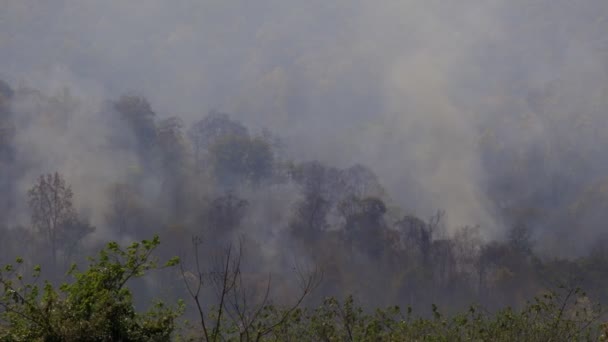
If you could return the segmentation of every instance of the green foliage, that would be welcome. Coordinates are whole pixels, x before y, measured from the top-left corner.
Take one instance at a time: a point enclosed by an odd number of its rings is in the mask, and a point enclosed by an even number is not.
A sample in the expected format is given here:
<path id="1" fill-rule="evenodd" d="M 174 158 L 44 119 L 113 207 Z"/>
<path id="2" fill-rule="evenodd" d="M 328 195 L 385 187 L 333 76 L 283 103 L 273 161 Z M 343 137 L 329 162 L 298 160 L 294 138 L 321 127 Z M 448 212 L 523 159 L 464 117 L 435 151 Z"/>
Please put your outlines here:
<path id="1" fill-rule="evenodd" d="M 449 316 L 442 313 L 436 305 L 432 305 L 431 311 L 425 315 L 415 315 L 411 307 L 402 310 L 398 305 L 369 312 L 358 306 L 351 295 L 342 302 L 334 298 L 327 298 L 317 309 L 298 308 L 294 310 L 281 308 L 273 305 L 264 306 L 245 332 L 238 321 L 223 320 L 219 330 L 220 336 L 208 340 L 242 341 L 446 341 L 605 341 L 608 328 L 599 322 L 601 311 L 599 306 L 590 305 L 586 296 L 580 289 L 571 289 L 561 288 L 556 291 L 550 291 L 536 298 L 520 310 L 508 308 L 492 313 L 473 305 L 465 312 Z M 190 340 L 197 340 L 195 336 Z"/>
<path id="2" fill-rule="evenodd" d="M 161 265 L 150 255 L 160 242 L 156 235 L 152 240 L 145 240 L 134 243 L 124 249 L 114 242 L 108 243 L 96 259 L 91 257 L 89 267 L 82 272 L 74 265 L 68 273 L 75 280 L 62 284 L 58 289 L 48 282 L 39 285 L 41 270 L 40 266 L 35 266 L 31 274 L 32 282 L 26 282 L 26 277 L 19 269 L 23 262 L 19 257 L 16 261 L 16 266 L 6 265 L 0 274 L 1 293 L 0 300 L 1 313 L 0 341 L 167 341 L 175 329 L 175 320 L 182 312 L 183 304 L 179 302 L 176 308 L 168 307 L 161 302 L 156 302 L 147 312 L 137 313 L 134 308 L 132 294 L 126 284 L 130 279 L 143 276 L 147 271 L 176 265 L 179 261 L 176 257 Z"/>
<path id="3" fill-rule="evenodd" d="M 405 313 L 397 306 L 368 313 L 356 305 L 352 297 L 348 297 L 343 303 L 333 298 L 326 299 L 321 306 L 314 310 L 299 309 L 291 312 L 283 323 L 273 328 L 272 333 L 261 339 L 276 341 L 576 341 L 605 340 L 598 323 L 599 309 L 588 307 L 584 293 L 577 289 L 549 292 L 535 299 L 519 312 L 508 308 L 504 309 L 494 314 L 490 314 L 479 308 L 472 305 L 467 312 L 448 317 L 441 313 L 438 307 L 433 305 L 430 317 L 414 316 L 412 309 L 408 307 Z M 258 325 L 263 326 L 263 320 L 271 321 L 284 313 L 272 305 L 264 309 L 264 314 Z M 231 328 L 226 328 L 224 332 L 230 332 Z"/>
<path id="4" fill-rule="evenodd" d="M 348 297 L 343 303 L 333 298 L 326 299 L 320 307 L 313 311 L 303 310 L 294 311 L 283 325 L 275 328 L 267 340 L 290 341 L 523 341 L 579 341 L 604 340 L 598 320 L 600 315 L 599 307 L 590 305 L 585 294 L 578 289 L 566 289 L 562 288 L 558 291 L 552 291 L 536 298 L 520 311 L 507 308 L 492 314 L 472 305 L 467 312 L 448 317 L 441 313 L 436 305 L 432 306 L 431 314 L 428 318 L 414 316 L 412 309 L 408 307 L 405 313 L 397 306 L 368 313 L 356 305 L 352 297 Z"/>

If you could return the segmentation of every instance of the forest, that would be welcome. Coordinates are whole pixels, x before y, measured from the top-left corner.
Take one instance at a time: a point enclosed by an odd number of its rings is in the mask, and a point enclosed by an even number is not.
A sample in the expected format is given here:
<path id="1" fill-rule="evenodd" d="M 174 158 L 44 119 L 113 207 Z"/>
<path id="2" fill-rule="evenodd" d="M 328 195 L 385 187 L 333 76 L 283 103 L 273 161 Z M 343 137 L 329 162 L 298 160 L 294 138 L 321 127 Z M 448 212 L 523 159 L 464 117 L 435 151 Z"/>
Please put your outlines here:
<path id="1" fill-rule="evenodd" d="M 103 2 L 8 0 L 0 5 L 0 341 L 545 341 L 606 340 L 608 332 L 608 162 L 605 151 L 608 144 L 608 6 L 605 1 L 472 1 L 461 4 L 380 1 L 376 4 L 349 1 L 293 3 L 265 0 L 253 5 L 246 1 L 150 1 L 145 4 L 115 0 Z"/>
<path id="2" fill-rule="evenodd" d="M 30 220 L 14 226 L 2 225 L 2 263 L 7 265 L 0 280 L 4 286 L 3 316 L 9 326 L 7 340 L 37 338 L 57 322 L 47 322 L 35 336 L 36 317 L 55 304 L 74 305 L 106 291 L 110 305 L 128 311 L 159 298 L 174 302 L 191 297 L 194 301 L 172 310 L 161 305 L 144 324 L 133 318 L 140 335 L 122 332 L 127 340 L 165 338 L 182 313 L 195 318 L 198 309 L 201 316 L 221 323 L 227 330 L 204 328 L 206 341 L 262 331 L 272 339 L 287 340 L 310 333 L 310 339 L 396 339 L 436 334 L 442 338 L 512 339 L 493 335 L 467 336 L 479 325 L 487 329 L 505 319 L 515 332 L 538 318 L 511 317 L 501 309 L 532 310 L 530 299 L 542 294 L 549 321 L 563 302 L 570 314 L 581 311 L 581 319 L 564 319 L 564 330 L 579 335 L 600 324 L 605 312 L 597 305 L 608 300 L 608 252 L 602 239 L 597 240 L 584 255 L 568 258 L 537 254 L 532 228 L 534 213 L 505 210 L 505 222 L 511 222 L 503 239 L 486 240 L 479 226 L 446 227 L 446 212 L 439 210 L 425 219 L 408 213 L 393 203 L 371 168 L 358 164 L 342 169 L 316 161 L 295 161 L 285 154 L 281 138 L 268 131 L 254 132 L 225 113 L 212 111 L 187 128 L 177 116 L 159 120 L 146 98 L 128 94 L 110 102 L 97 114 L 122 131 L 114 131 L 104 147 L 113 153 L 133 154 L 122 167 L 127 169 L 121 182 L 107 184 L 103 217 L 104 233 L 122 242 L 137 241 L 124 250 L 115 242 L 105 246 L 104 238 L 90 239 L 97 232 L 89 213 L 77 209 L 78 189 L 69 184 L 60 170 L 38 176 L 23 195 L 17 194 L 20 177 L 28 172 L 13 139 L 21 121 L 29 125 L 38 120 L 62 130 L 68 127 L 65 117 L 78 110 L 78 100 L 67 91 L 50 97 L 34 89 L 14 89 L 2 81 L 2 164 L 4 201 L 2 207 L 4 218 L 17 211 L 23 198 Z M 112 312 L 102 312 L 102 326 L 56 332 L 59 340 L 81 339 L 92 330 L 112 331 Z M 402 327 L 401 312 L 387 311 L 365 316 L 373 307 L 390 307 L 396 305 L 418 309 L 416 318 Z M 172 268 L 134 286 L 134 305 L 126 282 L 154 268 Z M 447 326 L 422 318 L 440 314 L 438 306 L 449 316 L 472 310 Z M 87 308 L 81 316 L 71 317 L 73 308 L 69 306 L 56 319 L 64 321 L 61 315 L 90 322 L 100 309 Z M 543 339 L 555 330 L 518 332 Z M 91 251 L 100 251 L 100 256 L 81 274 Z M 337 324 L 329 332 L 317 326 L 319 318 Z M 358 329 L 358 338 L 344 336 L 344 330 Z M 474 304 L 498 316 L 475 312 Z M 157 264 L 156 256 L 167 259 L 168 265 Z M 230 315 L 226 322 L 220 317 L 222 308 Z M 13 108 L 27 103 L 17 117 Z M 76 282 L 53 289 L 71 278 Z M 330 299 L 347 295 L 344 303 Z M 301 311 L 319 305 L 319 311 Z M 283 309 L 295 300 L 295 308 Z M 40 289 L 38 279 L 47 281 Z"/>

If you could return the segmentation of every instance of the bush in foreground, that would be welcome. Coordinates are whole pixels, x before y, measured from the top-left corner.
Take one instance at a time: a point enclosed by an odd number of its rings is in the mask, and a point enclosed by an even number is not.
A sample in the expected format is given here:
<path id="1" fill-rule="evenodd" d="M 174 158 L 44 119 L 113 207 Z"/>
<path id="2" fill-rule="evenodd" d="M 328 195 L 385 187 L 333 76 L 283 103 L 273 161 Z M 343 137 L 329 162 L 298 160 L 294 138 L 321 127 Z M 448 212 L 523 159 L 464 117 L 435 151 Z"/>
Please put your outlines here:
<path id="1" fill-rule="evenodd" d="M 160 302 L 156 303 L 147 312 L 139 313 L 134 309 L 132 294 L 126 285 L 130 279 L 143 276 L 147 271 L 159 268 L 156 260 L 150 255 L 159 243 L 159 237 L 153 239 L 135 243 L 124 249 L 115 243 L 110 243 L 101 251 L 96 259 L 91 258 L 88 268 L 82 272 L 74 265 L 68 273 L 73 280 L 57 288 L 47 281 L 39 285 L 41 270 L 39 266 L 34 267 L 31 282 L 25 282 L 26 276 L 21 270 L 24 260 L 17 258 L 16 266 L 10 265 L 5 266 L 0 274 L 0 318 L 2 322 L 0 329 L 0 339 L 4 341 L 168 341 L 175 328 L 175 319 L 181 315 L 182 309 L 180 304 L 175 308 L 169 307 Z M 171 266 L 177 263 L 178 259 L 172 259 L 162 266 Z"/>

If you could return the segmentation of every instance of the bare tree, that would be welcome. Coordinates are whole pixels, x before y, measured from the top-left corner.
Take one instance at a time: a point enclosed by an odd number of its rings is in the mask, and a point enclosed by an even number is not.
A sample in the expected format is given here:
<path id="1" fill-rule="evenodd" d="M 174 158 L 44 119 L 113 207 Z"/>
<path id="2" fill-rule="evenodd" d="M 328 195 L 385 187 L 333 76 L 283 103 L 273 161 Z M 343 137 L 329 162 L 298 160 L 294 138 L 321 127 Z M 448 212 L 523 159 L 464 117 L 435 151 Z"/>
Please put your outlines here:
<path id="1" fill-rule="evenodd" d="M 318 285 L 322 278 L 322 272 L 317 269 L 306 273 L 301 267 L 294 267 L 300 286 L 300 291 L 294 302 L 284 310 L 268 319 L 268 315 L 263 315 L 270 309 L 271 276 L 269 273 L 263 293 L 259 296 L 252 295 L 251 286 L 244 281 L 242 267 L 242 241 L 236 249 L 232 244 L 227 247 L 219 258 L 213 261 L 213 266 L 207 272 L 202 269 L 199 250 L 203 240 L 194 236 L 192 242 L 195 256 L 195 268 L 192 273 L 188 271 L 180 264 L 181 273 L 187 289 L 197 308 L 205 341 L 216 341 L 225 339 L 223 332 L 227 324 L 234 329 L 240 341 L 259 341 L 280 326 L 300 307 L 304 300 Z M 207 286 L 211 286 L 215 291 L 215 298 L 207 302 L 203 298 L 203 289 Z M 207 311 L 204 307 L 216 307 L 216 312 Z"/>

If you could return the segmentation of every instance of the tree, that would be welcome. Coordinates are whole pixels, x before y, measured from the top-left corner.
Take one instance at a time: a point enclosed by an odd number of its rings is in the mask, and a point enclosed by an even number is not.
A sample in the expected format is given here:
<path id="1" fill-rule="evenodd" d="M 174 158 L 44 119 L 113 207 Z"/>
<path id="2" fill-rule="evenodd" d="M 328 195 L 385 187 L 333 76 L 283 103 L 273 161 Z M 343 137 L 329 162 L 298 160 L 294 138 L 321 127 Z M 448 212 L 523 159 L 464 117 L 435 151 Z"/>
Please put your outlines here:
<path id="1" fill-rule="evenodd" d="M 122 95 L 113 105 L 115 111 L 119 113 L 121 117 L 127 124 L 134 134 L 138 152 L 142 153 L 144 160 L 148 160 L 157 140 L 155 120 L 156 114 L 152 109 L 147 99 L 141 96 L 133 95 Z"/>
<path id="2" fill-rule="evenodd" d="M 381 199 L 374 197 L 369 197 L 361 199 L 353 196 L 346 199 L 338 205 L 338 209 L 345 221 L 344 229 L 350 241 L 359 248 L 374 257 L 379 257 L 385 247 L 387 228 L 384 218 L 386 211 L 386 207 L 384 203 Z"/>
<path id="3" fill-rule="evenodd" d="M 297 202 L 291 219 L 289 223 L 290 233 L 296 237 L 308 242 L 317 238 L 320 233 L 328 229 L 327 216 L 333 206 L 332 200 L 335 200 L 337 193 L 334 186 L 337 182 L 339 172 L 337 169 L 329 168 L 317 161 L 312 161 L 299 164 L 291 168 L 290 173 L 290 178 L 299 185 L 303 198 Z"/>
<path id="4" fill-rule="evenodd" d="M 183 311 L 180 303 L 176 309 L 157 301 L 149 311 L 142 313 L 135 312 L 131 290 L 127 287 L 127 283 L 134 278 L 143 276 L 147 271 L 176 265 L 180 260 L 173 258 L 160 267 L 157 259 L 152 257 L 152 253 L 160 242 L 157 235 L 151 240 L 136 242 L 125 248 L 121 248 L 117 243 L 111 242 L 100 252 L 98 258 L 90 260 L 88 268 L 81 272 L 74 265 L 69 272 L 73 280 L 57 289 L 47 281 L 43 287 L 39 285 L 41 270 L 40 266 L 35 266 L 32 273 L 34 279 L 28 283 L 29 278 L 21 269 L 24 260 L 18 257 L 15 265 L 9 265 L 0 270 L 0 340 L 7 341 L 168 341 L 175 328 L 175 320 Z"/>
<path id="5" fill-rule="evenodd" d="M 240 225 L 246 213 L 249 203 L 245 200 L 238 197 L 231 193 L 214 198 L 204 212 L 203 222 L 206 227 L 216 238 L 224 237 L 234 232 Z"/>
<path id="6" fill-rule="evenodd" d="M 395 223 L 396 227 L 400 233 L 403 246 L 408 254 L 417 262 L 421 262 L 426 267 L 428 268 L 431 257 L 433 242 L 438 232 L 442 226 L 442 220 L 444 215 L 443 211 L 439 210 L 429 218 L 427 222 L 413 215 L 407 215 Z M 448 248 L 443 245 L 442 249 Z"/>
<path id="7" fill-rule="evenodd" d="M 430 254 L 432 242 L 432 234 L 426 222 L 416 216 L 410 215 L 406 215 L 396 223 L 396 225 L 401 234 L 401 241 L 406 252 L 413 262 L 428 266 L 430 259 Z"/>
<path id="8" fill-rule="evenodd" d="M 534 243 L 532 239 L 532 233 L 528 227 L 528 226 L 522 223 L 518 223 L 509 230 L 508 235 L 508 239 L 510 247 L 516 251 L 527 255 L 531 255 Z"/>
<path id="9" fill-rule="evenodd" d="M 0 264 L 4 265 L 4 264 L 12 262 L 17 257 L 24 254 L 31 255 L 33 260 L 34 258 L 36 247 L 34 233 L 30 230 L 20 226 L 10 228 L 5 225 L 0 223 L 0 233 L 2 237 L 0 240 Z"/>
<path id="10" fill-rule="evenodd" d="M 137 226 L 138 217 L 141 216 L 141 209 L 140 209 L 137 197 L 133 188 L 127 184 L 115 183 L 108 188 L 107 194 L 109 201 L 109 207 L 105 217 L 106 224 L 112 229 L 116 230 L 119 234 L 134 233 L 135 229 Z"/>
<path id="11" fill-rule="evenodd" d="M 156 132 L 160 149 L 163 156 L 163 167 L 177 167 L 180 163 L 183 164 L 184 160 L 187 156 L 186 141 L 182 131 L 183 127 L 183 123 L 179 117 L 170 117 L 159 122 Z"/>
<path id="12" fill-rule="evenodd" d="M 211 158 L 213 169 L 213 173 L 221 185 L 228 189 L 231 189 L 244 182 L 252 184 L 258 184 L 263 180 L 268 178 L 272 175 L 273 163 L 273 154 L 269 145 L 261 139 L 238 136 L 227 136 L 217 141 L 211 148 Z"/>
<path id="13" fill-rule="evenodd" d="M 232 120 L 227 114 L 212 110 L 207 116 L 194 124 L 189 131 L 189 136 L 192 142 L 195 156 L 195 162 L 198 168 L 208 152 L 210 147 L 221 138 L 230 137 L 250 137 L 247 128 L 237 121 Z"/>
<path id="14" fill-rule="evenodd" d="M 14 133 L 14 127 L 11 110 L 11 101 L 14 95 L 13 91 L 8 84 L 0 80 L 0 161 L 9 160 L 11 155 L 12 148 L 11 143 Z"/>
<path id="15" fill-rule="evenodd" d="M 317 193 L 327 198 L 336 199 L 337 193 L 342 191 L 339 187 L 340 179 L 340 170 L 330 167 L 328 167 L 318 161 L 310 161 L 297 164 L 290 169 L 290 177 L 301 187 L 301 191 L 305 194 L 312 193 Z"/>
<path id="16" fill-rule="evenodd" d="M 53 265 L 57 265 L 57 254 L 61 243 L 67 252 L 75 247 L 74 246 L 88 234 L 95 229 L 79 219 L 73 207 L 73 193 L 70 187 L 59 173 L 55 172 L 54 174 L 41 175 L 36 184 L 28 191 L 29 203 L 31 214 L 31 220 L 34 228 L 44 235 L 51 252 Z"/>
<path id="17" fill-rule="evenodd" d="M 167 119 L 160 121 L 157 128 L 157 138 L 159 155 L 161 164 L 160 167 L 162 182 L 162 189 L 164 201 L 164 206 L 169 209 L 170 213 L 176 216 L 180 216 L 180 211 L 184 211 L 187 209 L 188 195 L 188 171 L 191 170 L 189 161 L 190 161 L 186 140 L 182 131 L 183 123 L 178 117 L 172 117 Z"/>
<path id="18" fill-rule="evenodd" d="M 60 238 L 59 243 L 62 248 L 66 263 L 69 262 L 70 259 L 78 254 L 80 249 L 80 242 L 88 235 L 94 232 L 96 228 L 86 221 L 75 216 L 72 220 L 67 221 L 60 232 Z"/>
<path id="19" fill-rule="evenodd" d="M 318 193 L 310 192 L 305 194 L 304 198 L 297 203 L 291 220 L 289 224 L 290 232 L 296 237 L 308 242 L 316 240 L 328 227 L 327 216 L 331 207 L 330 203 Z"/>
<path id="20" fill-rule="evenodd" d="M 0 193 L 4 194 L 0 198 L 0 217 L 4 217 L 11 212 L 14 206 L 13 197 L 17 175 L 17 171 L 15 160 L 16 150 L 14 145 L 15 127 L 11 105 L 14 92 L 8 84 L 0 79 Z"/>
<path id="21" fill-rule="evenodd" d="M 322 273 L 318 268 L 306 273 L 301 267 L 294 267 L 297 273 L 300 291 L 291 305 L 280 311 L 270 304 L 271 276 L 269 275 L 262 292 L 257 294 L 251 291 L 254 286 L 246 281 L 242 267 L 242 259 L 243 255 L 242 242 L 236 249 L 230 244 L 222 253 L 208 271 L 202 270 L 199 250 L 203 240 L 194 236 L 192 240 L 195 264 L 191 272 L 180 263 L 181 274 L 188 292 L 197 308 L 204 341 L 223 341 L 227 340 L 252 341 L 261 341 L 288 322 L 298 311 L 304 300 L 318 285 L 322 278 Z M 207 299 L 203 297 L 203 289 L 206 285 L 215 288 L 216 297 Z M 214 309 L 205 310 L 206 306 Z"/>
<path id="22" fill-rule="evenodd" d="M 342 190 L 345 194 L 362 198 L 364 197 L 381 196 L 384 194 L 384 190 L 380 184 L 376 176 L 372 170 L 360 164 L 356 164 L 346 169 L 340 171 L 339 177 Z"/>
<path id="23" fill-rule="evenodd" d="M 454 244 L 452 240 L 448 239 L 439 239 L 432 241 L 431 247 L 432 253 L 431 260 L 434 273 L 434 283 L 438 286 L 446 288 L 450 286 L 450 282 L 453 278 L 456 270 L 456 259 L 454 253 Z"/>

